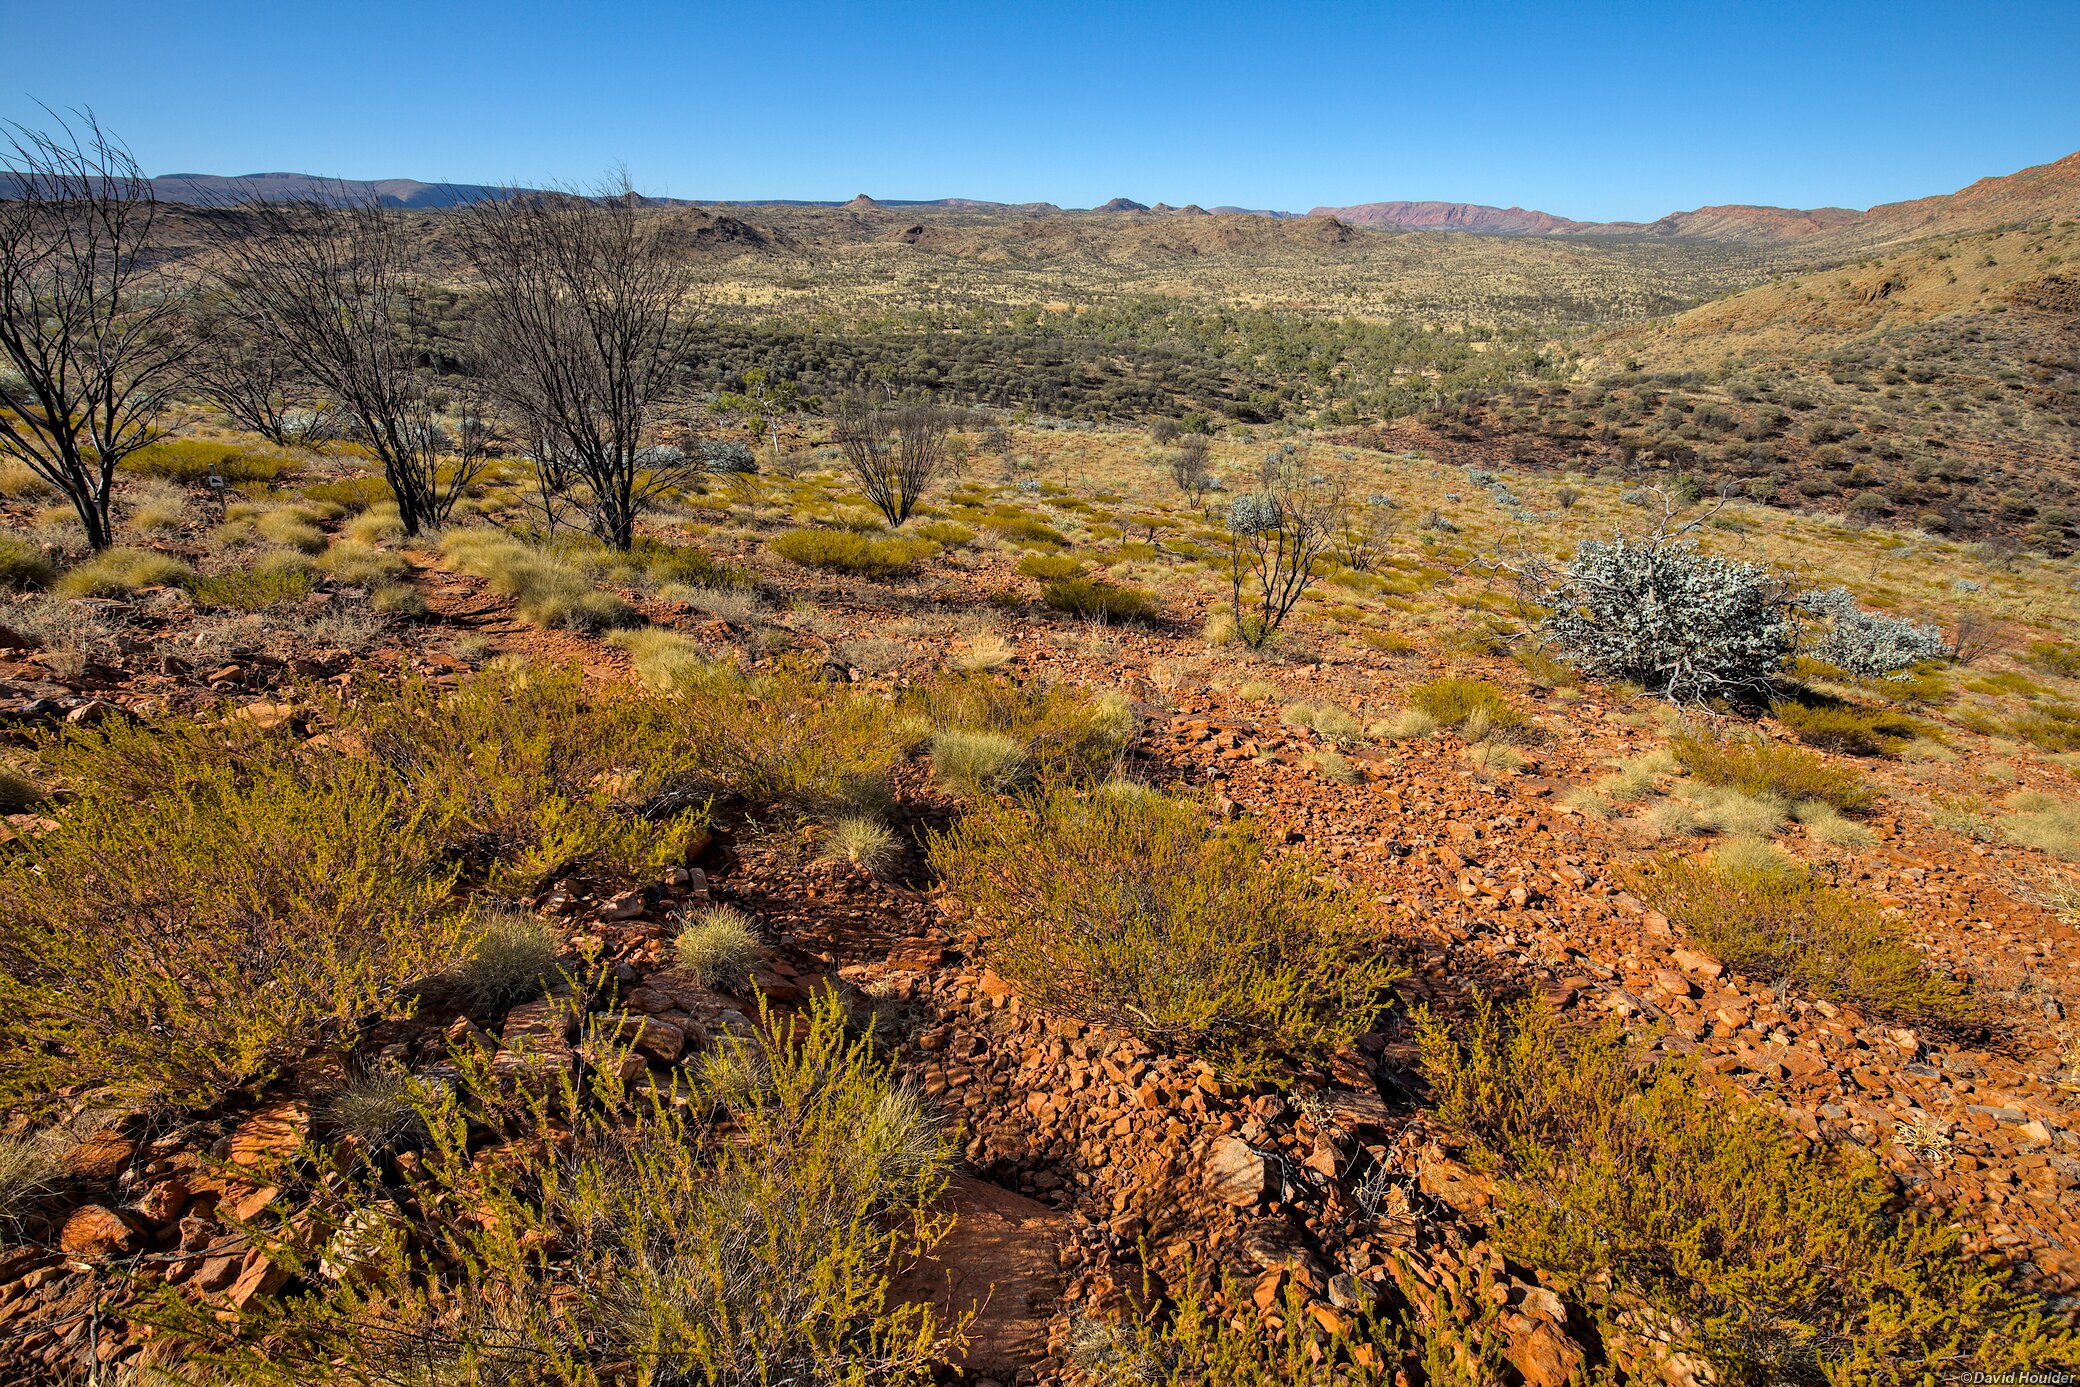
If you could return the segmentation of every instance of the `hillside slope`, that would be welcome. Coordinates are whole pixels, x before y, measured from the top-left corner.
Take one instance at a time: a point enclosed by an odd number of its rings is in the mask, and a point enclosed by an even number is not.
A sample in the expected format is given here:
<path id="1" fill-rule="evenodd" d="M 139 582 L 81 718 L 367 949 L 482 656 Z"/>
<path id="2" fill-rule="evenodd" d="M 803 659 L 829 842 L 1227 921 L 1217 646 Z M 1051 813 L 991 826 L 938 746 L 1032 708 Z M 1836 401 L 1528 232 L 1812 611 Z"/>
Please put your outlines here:
<path id="1" fill-rule="evenodd" d="M 1983 178 L 1958 192 L 1877 206 L 1863 212 L 1837 207 L 1798 209 L 1740 204 L 1711 206 L 1669 214 L 1653 222 L 1583 222 L 1520 207 L 1502 208 L 1466 203 L 1391 201 L 1312 209 L 1310 216 L 1333 218 L 1354 225 L 1403 230 L 1453 230 L 1506 236 L 1639 237 L 1795 247 L 1826 253 L 1893 244 L 1922 237 L 1960 233 L 2080 215 L 2080 152 L 2008 175 Z"/>

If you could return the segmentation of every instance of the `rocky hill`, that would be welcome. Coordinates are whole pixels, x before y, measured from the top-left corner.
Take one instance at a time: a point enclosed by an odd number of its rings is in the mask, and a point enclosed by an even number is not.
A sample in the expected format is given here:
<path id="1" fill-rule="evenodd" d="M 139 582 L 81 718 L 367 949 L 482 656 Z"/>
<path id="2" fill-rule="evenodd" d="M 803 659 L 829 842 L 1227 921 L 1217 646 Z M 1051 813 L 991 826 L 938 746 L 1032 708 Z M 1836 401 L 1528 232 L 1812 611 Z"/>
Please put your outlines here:
<path id="1" fill-rule="evenodd" d="M 1878 206 L 1863 212 L 1836 207 L 1803 210 L 1751 205 L 1721 205 L 1671 213 L 1653 222 L 1581 222 L 1534 210 L 1459 203 L 1395 201 L 1313 209 L 1310 215 L 1331 217 L 1355 225 L 1404 230 L 1452 230 L 1512 236 L 1636 236 L 1740 243 L 1826 246 L 1831 249 L 1888 244 L 1924 236 L 1959 233 L 2080 214 L 2080 152 L 2006 176 L 1984 178 L 1955 193 Z"/>

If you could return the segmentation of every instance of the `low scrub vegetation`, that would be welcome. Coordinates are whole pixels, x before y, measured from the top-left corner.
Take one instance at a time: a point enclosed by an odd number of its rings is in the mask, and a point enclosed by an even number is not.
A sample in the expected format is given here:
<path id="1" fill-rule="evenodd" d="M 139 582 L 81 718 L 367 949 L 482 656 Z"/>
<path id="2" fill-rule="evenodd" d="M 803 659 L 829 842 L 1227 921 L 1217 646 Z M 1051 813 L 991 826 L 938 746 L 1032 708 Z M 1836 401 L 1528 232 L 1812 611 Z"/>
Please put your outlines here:
<path id="1" fill-rule="evenodd" d="M 1809 752 L 1759 736 L 1719 735 L 1707 730 L 1692 728 L 1678 732 L 1671 740 L 1670 750 L 1686 772 L 1709 785 L 1730 787 L 1750 796 L 1774 796 L 1790 803 L 1817 801 L 1842 812 L 1856 812 L 1868 807 L 1877 792 L 1856 772 L 1836 768 Z"/>
<path id="2" fill-rule="evenodd" d="M 50 767 L 73 789 L 57 830 L 20 842 L 0 865 L 0 1009 L 6 1016 L 0 1056 L 0 1093 L 12 1101 L 32 1100 L 66 1085 L 91 1084 L 128 1098 L 203 1106 L 228 1089 L 271 1073 L 313 1045 L 399 1007 L 399 985 L 444 968 L 465 940 L 466 924 L 448 896 L 454 873 L 438 852 L 452 812 L 442 797 L 418 798 L 375 762 L 343 757 L 301 758 L 290 739 L 254 734 L 228 736 L 194 724 L 148 728 L 117 724 L 52 745 Z"/>
<path id="3" fill-rule="evenodd" d="M 1041 599 L 1047 608 L 1087 619 L 1109 622 L 1145 622 L 1158 616 L 1159 607 L 1153 595 L 1144 589 L 1122 586 L 1085 577 L 1065 577 L 1044 583 Z"/>
<path id="4" fill-rule="evenodd" d="M 709 670 L 669 695 L 588 688 L 579 670 L 488 671 L 452 690 L 427 681 L 364 682 L 348 696 L 315 698 L 306 715 L 326 732 L 308 743 L 293 724 L 116 723 L 68 732 L 41 748 L 38 773 L 68 788 L 53 831 L 19 840 L 0 864 L 0 1005 L 6 1013 L 0 1096 L 26 1102 L 68 1085 L 91 1084 L 117 1094 L 196 1107 L 278 1070 L 309 1048 L 409 1007 L 410 983 L 445 976 L 487 1009 L 541 987 L 556 946 L 536 921 L 464 910 L 458 888 L 522 897 L 559 878 L 617 887 L 677 862 L 706 839 L 707 806 L 717 799 L 802 813 L 831 813 L 879 796 L 904 749 L 886 705 L 781 669 L 753 679 Z"/>
<path id="5" fill-rule="evenodd" d="M 1930 1021 L 1958 1021 L 1970 1013 L 1957 985 L 1933 972 L 1920 954 L 1901 940 L 1897 928 L 1880 907 L 1852 892 L 1835 887 L 1788 863 L 1665 858 L 1635 873 L 1637 889 L 1702 946 L 1739 971 L 1765 981 L 1783 981 L 1821 998 L 1855 1004 L 1880 1015 Z"/>
<path id="6" fill-rule="evenodd" d="M 1896 755 L 1905 745 L 1930 732 L 1928 725 L 1908 715 L 1889 709 L 1878 709 L 1810 692 L 1777 700 L 1770 708 L 1773 716 L 1803 742 L 1824 750 L 1862 757 L 1887 757 Z"/>
<path id="7" fill-rule="evenodd" d="M 261 1244 L 292 1279 L 286 1295 L 256 1299 L 235 1322 L 195 1302 L 167 1296 L 157 1318 L 200 1344 L 203 1358 L 245 1383 L 451 1381 L 559 1383 L 579 1387 L 619 1383 L 817 1382 L 926 1387 L 958 1350 L 966 1316 L 945 1317 L 896 1295 L 891 1278 L 943 1236 L 949 1220 L 934 1207 L 946 1185 L 952 1148 L 864 1040 L 851 1037 L 837 1001 L 826 998 L 782 1041 L 732 1041 L 682 1078 L 683 1101 L 624 1083 L 609 1040 L 584 1089 L 569 1072 L 541 1094 L 514 1090 L 475 1052 L 458 1055 L 453 1084 L 409 1083 L 410 1106 L 421 1134 L 405 1200 L 384 1185 L 380 1167 L 318 1150 L 321 1178 L 300 1189 L 295 1229 L 263 1227 Z M 489 1162 L 478 1151 L 488 1135 L 503 1157 Z"/>
<path id="8" fill-rule="evenodd" d="M 841 530 L 802 529 L 785 532 L 772 541 L 773 552 L 800 566 L 874 579 L 884 579 L 907 576 L 937 548 L 929 541 L 911 537 L 879 537 Z"/>
<path id="9" fill-rule="evenodd" d="M 1364 1031 L 1398 971 L 1384 962 L 1353 916 L 1355 903 L 1316 884 L 1305 861 L 1270 856 L 1251 826 L 1215 827 L 1199 809 L 1160 794 L 1054 792 L 1029 802 L 987 804 L 930 841 L 931 864 L 975 915 L 993 966 L 1035 1002 L 1124 1027 L 1166 1048 L 1208 1055 L 1236 1076 L 1263 1076 L 1286 1062 L 1324 1056 Z"/>
<path id="10" fill-rule="evenodd" d="M 1482 1000 L 1457 1031 L 1433 1014 L 1419 1017 L 1422 1062 L 1440 1118 L 1501 1181 L 1501 1249 L 1610 1316 L 1622 1314 L 1667 1334 L 1671 1351 L 1700 1355 L 1726 1384 L 1913 1381 L 1937 1362 L 1956 1373 L 2070 1367 L 2080 1360 L 2080 1343 L 1999 1271 L 1966 1254 L 1957 1229 L 1900 1210 L 1876 1161 L 1859 1151 L 1808 1146 L 1771 1113 L 1677 1059 L 1646 1060 L 1618 1027 L 1575 1031 L 1536 998 L 1503 1011 Z"/>

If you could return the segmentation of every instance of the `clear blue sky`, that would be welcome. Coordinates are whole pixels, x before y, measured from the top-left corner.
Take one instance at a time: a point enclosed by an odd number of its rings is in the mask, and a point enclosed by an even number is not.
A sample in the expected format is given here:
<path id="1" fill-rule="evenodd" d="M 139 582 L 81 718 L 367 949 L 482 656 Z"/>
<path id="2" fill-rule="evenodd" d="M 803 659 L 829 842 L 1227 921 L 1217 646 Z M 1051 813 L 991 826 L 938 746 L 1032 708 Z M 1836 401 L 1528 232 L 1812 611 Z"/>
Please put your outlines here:
<path id="1" fill-rule="evenodd" d="M 1113 196 L 1287 209 L 1399 198 L 1518 204 L 1584 219 L 1644 219 L 1710 202 L 1859 206 L 1940 192 L 2080 150 L 2080 2 L 1569 3 L 1015 3 L 884 0 L 880 3 L 446 3 L 145 3 L 123 0 L 92 7 L 17 0 L 5 25 L 8 48 L 36 55 L 0 77 L 0 117 L 36 118 L 35 104 L 92 106 L 154 172 L 295 172 L 465 182 L 584 180 L 624 161 L 641 190 L 685 197 L 972 197 L 1090 205 Z"/>

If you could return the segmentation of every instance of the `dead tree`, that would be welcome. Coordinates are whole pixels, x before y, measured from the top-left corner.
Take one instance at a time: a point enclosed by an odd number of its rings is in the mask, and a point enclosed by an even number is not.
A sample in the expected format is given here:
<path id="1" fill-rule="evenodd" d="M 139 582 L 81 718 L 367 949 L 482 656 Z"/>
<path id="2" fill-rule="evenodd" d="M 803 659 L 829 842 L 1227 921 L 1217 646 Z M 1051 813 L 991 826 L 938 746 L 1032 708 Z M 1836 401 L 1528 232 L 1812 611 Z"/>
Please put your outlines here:
<path id="1" fill-rule="evenodd" d="M 157 438 L 172 378 L 193 345 L 181 328 L 189 290 L 154 264 L 153 232 L 158 210 L 152 187 L 129 151 L 86 113 L 45 133 L 10 124 L 0 135 L 0 163 L 14 166 L 0 177 L 0 441 L 71 504 L 93 549 L 111 544 L 112 482 L 122 460 Z"/>
<path id="2" fill-rule="evenodd" d="M 1261 490 L 1235 498 L 1228 517 L 1232 613 L 1237 637 L 1253 648 L 1269 642 L 1318 576 L 1318 562 L 1335 537 L 1342 500 L 1339 490 L 1327 482 L 1302 475 L 1296 466 L 1289 463 L 1268 469 Z"/>
<path id="3" fill-rule="evenodd" d="M 474 351 L 484 386 L 534 443 L 538 488 L 552 513 L 558 497 L 575 505 L 597 539 L 621 549 L 632 545 L 637 514 L 703 469 L 699 451 L 653 446 L 651 434 L 675 374 L 684 307 L 692 282 L 692 266 L 667 238 L 664 218 L 638 210 L 625 187 L 587 196 L 569 190 L 542 194 L 512 190 L 461 212 L 464 247 L 482 283 L 480 328 Z"/>
<path id="4" fill-rule="evenodd" d="M 1202 435 L 1190 435 L 1182 438 L 1169 463 L 1172 480 L 1191 505 L 1198 507 L 1215 482 L 1210 466 L 1210 442 Z"/>
<path id="5" fill-rule="evenodd" d="M 186 373 L 189 391 L 238 425 L 278 446 L 308 446 L 324 434 L 330 426 L 332 409 L 304 388 L 293 361 L 271 333 L 253 334 L 221 316 L 202 324 Z"/>
<path id="6" fill-rule="evenodd" d="M 933 402 L 920 400 L 884 403 L 862 393 L 839 398 L 831 412 L 832 434 L 847 468 L 867 498 L 894 527 L 905 522 L 928 489 L 950 467 L 949 437 L 956 421 L 954 414 Z"/>
<path id="7" fill-rule="evenodd" d="M 281 203 L 246 200 L 220 234 L 221 287 L 258 330 L 267 331 L 301 374 L 335 401 L 351 423 L 353 436 L 381 465 L 408 536 L 440 526 L 480 470 L 483 456 L 454 453 L 431 371 L 419 363 L 432 325 L 410 229 L 399 209 L 344 197 Z"/>

